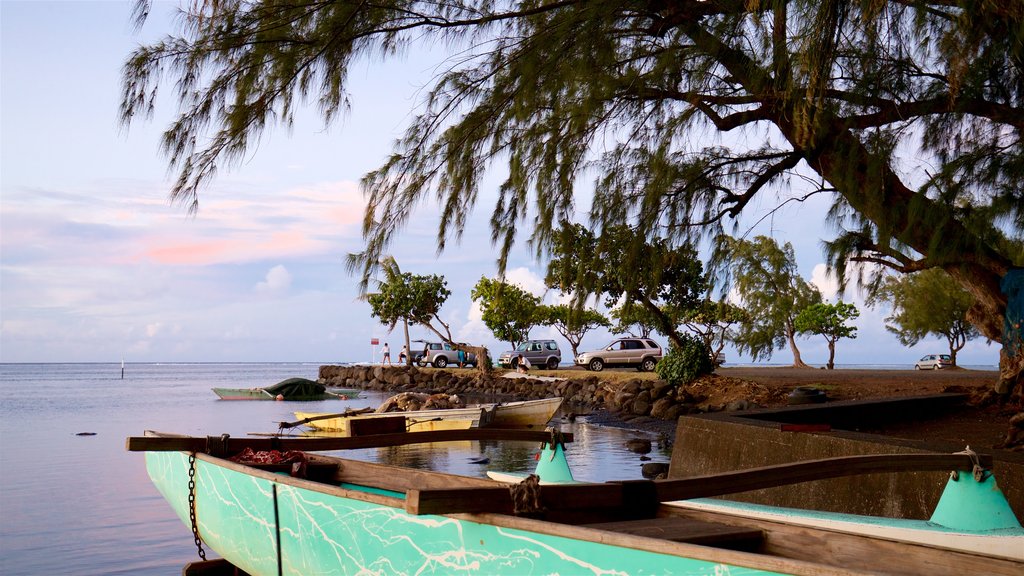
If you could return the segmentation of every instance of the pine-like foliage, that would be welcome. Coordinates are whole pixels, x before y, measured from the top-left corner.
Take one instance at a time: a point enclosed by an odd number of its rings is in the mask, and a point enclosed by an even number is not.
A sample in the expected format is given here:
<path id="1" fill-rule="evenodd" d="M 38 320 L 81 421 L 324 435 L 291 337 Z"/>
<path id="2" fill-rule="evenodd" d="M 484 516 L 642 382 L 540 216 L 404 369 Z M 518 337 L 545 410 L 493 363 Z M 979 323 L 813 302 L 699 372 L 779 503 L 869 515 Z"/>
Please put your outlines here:
<path id="1" fill-rule="evenodd" d="M 317 105 L 328 122 L 345 108 L 348 72 L 360 58 L 391 58 L 417 43 L 444 42 L 453 50 L 392 156 L 363 179 L 369 202 L 364 224 L 367 249 L 353 265 L 367 279 L 419 201 L 433 196 L 444 209 L 437 235 L 440 247 L 460 235 L 486 169 L 499 162 L 507 173 L 490 219 L 502 266 L 519 228 L 527 228 L 539 255 L 551 247 L 560 222 L 588 209 L 595 231 L 622 224 L 640 233 L 639 241 L 666 238 L 677 244 L 721 232 L 724 224 L 752 206 L 772 205 L 823 193 L 835 200 L 831 218 L 838 235 L 827 244 L 833 266 L 844 280 L 851 257 L 909 271 L 941 266 L 970 291 L 977 302 L 970 318 L 987 336 L 998 340 L 1006 302 L 998 281 L 1012 265 L 1023 266 L 1024 194 L 1024 4 L 1018 1 L 968 0 L 619 0 L 420 1 L 194 0 L 186 6 L 181 34 L 137 49 L 124 66 L 122 121 L 150 112 L 163 76 L 172 75 L 181 114 L 164 135 L 164 148 L 178 177 L 172 196 L 195 209 L 200 189 L 224 163 L 238 162 L 272 123 L 288 124 L 301 101 Z M 596 189 L 592 206 L 575 207 L 577 185 L 592 174 Z M 787 184 L 792 178 L 806 178 L 811 187 L 794 193 Z M 139 0 L 138 13 L 143 18 L 150 0 Z"/>

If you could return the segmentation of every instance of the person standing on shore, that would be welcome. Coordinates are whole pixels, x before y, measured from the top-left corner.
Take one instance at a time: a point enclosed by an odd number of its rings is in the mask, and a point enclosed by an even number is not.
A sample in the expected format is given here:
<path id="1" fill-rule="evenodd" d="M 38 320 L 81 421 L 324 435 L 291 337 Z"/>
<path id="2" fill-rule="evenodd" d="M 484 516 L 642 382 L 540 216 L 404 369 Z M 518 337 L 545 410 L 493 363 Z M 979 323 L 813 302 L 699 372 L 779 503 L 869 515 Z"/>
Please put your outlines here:
<path id="1" fill-rule="evenodd" d="M 389 366 L 392 365 L 390 354 L 390 350 L 389 346 L 386 341 L 382 349 L 383 356 L 382 359 L 382 366 L 386 362 Z"/>
<path id="2" fill-rule="evenodd" d="M 398 357 L 399 363 L 403 365 L 406 364 L 407 356 L 408 358 L 408 353 L 407 346 L 403 345 Z"/>

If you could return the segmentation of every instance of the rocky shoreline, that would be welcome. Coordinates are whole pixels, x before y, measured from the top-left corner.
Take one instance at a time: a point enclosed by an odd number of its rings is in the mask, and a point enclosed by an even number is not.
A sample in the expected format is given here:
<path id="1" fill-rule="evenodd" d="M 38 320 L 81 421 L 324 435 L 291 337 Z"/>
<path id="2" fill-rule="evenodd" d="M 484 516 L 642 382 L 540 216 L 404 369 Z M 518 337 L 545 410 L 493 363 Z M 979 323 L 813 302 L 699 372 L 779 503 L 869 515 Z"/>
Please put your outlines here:
<path id="1" fill-rule="evenodd" d="M 497 371 L 487 375 L 476 371 L 433 369 L 399 366 L 320 366 L 319 381 L 327 386 L 385 391 L 391 393 L 408 392 L 439 393 L 512 400 L 524 400 L 560 396 L 575 412 L 588 412 L 608 425 L 631 422 L 639 425 L 660 422 L 673 423 L 683 414 L 746 409 L 763 406 L 757 398 L 766 396 L 767 390 L 754 384 L 735 381 L 714 374 L 688 386 L 672 386 L 663 380 L 652 378 L 627 378 L 617 382 L 604 381 L 592 373 L 582 372 L 579 378 L 524 375 Z M 712 390 L 732 389 L 730 399 L 719 395 L 716 402 Z"/>
<path id="2" fill-rule="evenodd" d="M 486 376 L 475 370 L 419 368 L 415 367 L 345 366 L 326 365 L 320 367 L 319 380 L 329 386 L 378 390 L 392 393 L 415 392 L 458 394 L 477 401 L 501 401 L 563 396 L 570 412 L 566 417 L 583 416 L 589 423 L 638 430 L 673 437 L 679 415 L 785 406 L 790 392 L 797 387 L 812 387 L 825 391 L 829 400 L 850 400 L 923 395 L 950 392 L 983 393 L 990 388 L 998 374 L 990 371 L 957 369 L 937 371 L 849 369 L 825 370 L 778 367 L 725 367 L 686 386 L 670 387 L 650 373 L 607 371 L 598 374 L 581 370 L 539 371 L 528 376 L 497 370 Z M 974 407 L 943 422 L 911 423 L 897 431 L 903 437 L 942 437 L 981 446 L 998 446 L 1006 436 L 1014 410 L 1009 407 Z"/>

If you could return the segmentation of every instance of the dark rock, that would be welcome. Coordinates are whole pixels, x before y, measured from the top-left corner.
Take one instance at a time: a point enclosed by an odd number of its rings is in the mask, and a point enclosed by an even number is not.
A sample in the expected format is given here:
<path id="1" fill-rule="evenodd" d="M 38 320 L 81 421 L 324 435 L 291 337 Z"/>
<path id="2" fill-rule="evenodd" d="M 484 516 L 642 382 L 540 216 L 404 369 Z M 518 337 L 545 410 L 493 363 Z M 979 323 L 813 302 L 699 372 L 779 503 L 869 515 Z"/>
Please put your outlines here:
<path id="1" fill-rule="evenodd" d="M 671 397 L 664 397 L 655 401 L 651 409 L 650 413 L 652 417 L 660 419 L 674 419 L 678 414 L 680 410 L 679 406 Z M 674 411 L 676 414 L 669 414 Z"/>
<path id="2" fill-rule="evenodd" d="M 629 439 L 625 444 L 626 448 L 631 451 L 640 454 L 646 454 L 651 452 L 652 448 L 652 444 L 649 439 L 637 438 Z"/>
<path id="3" fill-rule="evenodd" d="M 646 415 L 650 413 L 651 409 L 651 405 L 648 401 L 638 397 L 630 405 L 630 409 L 633 414 L 640 416 Z"/>
<path id="4" fill-rule="evenodd" d="M 645 478 L 667 477 L 669 469 L 669 463 L 662 463 L 650 462 L 642 465 L 641 470 L 642 476 Z"/>
<path id="5" fill-rule="evenodd" d="M 672 391 L 672 387 L 666 380 L 654 380 L 651 390 L 651 398 L 655 400 L 660 399 Z"/>
<path id="6" fill-rule="evenodd" d="M 624 393 L 634 395 L 638 394 L 641 390 L 641 382 L 636 379 L 632 379 L 627 381 L 622 385 L 621 390 Z"/>

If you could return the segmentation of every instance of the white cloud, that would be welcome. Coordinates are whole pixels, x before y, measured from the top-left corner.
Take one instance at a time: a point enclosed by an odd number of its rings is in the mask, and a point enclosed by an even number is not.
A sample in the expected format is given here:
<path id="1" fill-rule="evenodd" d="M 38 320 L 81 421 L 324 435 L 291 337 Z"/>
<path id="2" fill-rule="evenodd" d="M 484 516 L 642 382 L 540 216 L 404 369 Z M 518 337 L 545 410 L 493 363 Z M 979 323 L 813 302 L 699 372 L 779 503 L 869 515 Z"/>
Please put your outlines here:
<path id="1" fill-rule="evenodd" d="M 255 288 L 258 293 L 273 295 L 285 294 L 291 286 L 292 277 L 284 265 L 277 265 L 270 269 L 267 273 L 264 281 L 258 283 Z"/>
<path id="2" fill-rule="evenodd" d="M 542 278 L 531 270 L 525 267 L 518 267 L 518 268 L 507 270 L 505 276 L 505 282 L 515 285 L 532 294 L 539 296 L 544 295 L 547 289 Z"/>
<path id="3" fill-rule="evenodd" d="M 466 316 L 467 320 L 456 332 L 456 339 L 465 342 L 482 342 L 494 339 L 493 335 L 483 322 L 482 317 L 482 311 L 479 302 L 474 300 L 470 304 L 469 309 Z"/>
<path id="4" fill-rule="evenodd" d="M 821 291 L 822 295 L 826 301 L 832 301 L 839 291 L 839 285 L 837 279 L 828 270 L 826 264 L 820 263 L 813 268 L 812 273 L 811 283 L 817 287 Z"/>

